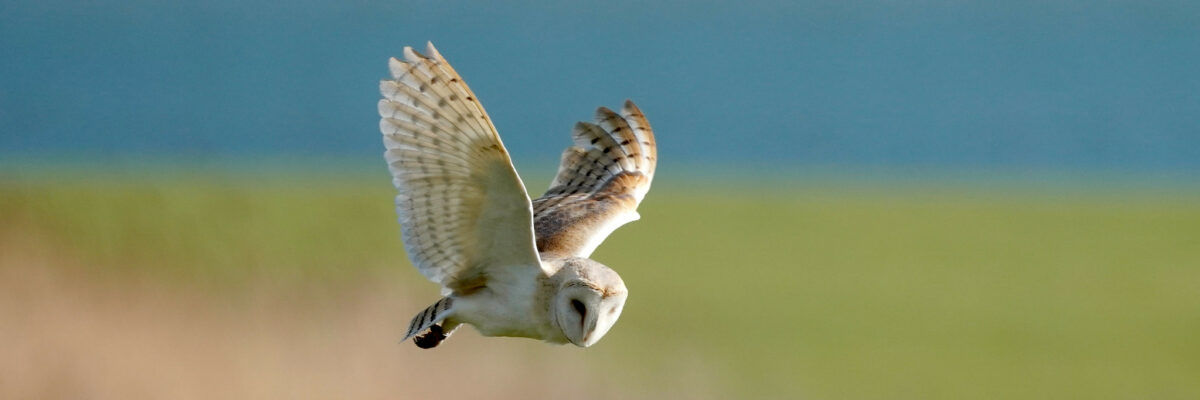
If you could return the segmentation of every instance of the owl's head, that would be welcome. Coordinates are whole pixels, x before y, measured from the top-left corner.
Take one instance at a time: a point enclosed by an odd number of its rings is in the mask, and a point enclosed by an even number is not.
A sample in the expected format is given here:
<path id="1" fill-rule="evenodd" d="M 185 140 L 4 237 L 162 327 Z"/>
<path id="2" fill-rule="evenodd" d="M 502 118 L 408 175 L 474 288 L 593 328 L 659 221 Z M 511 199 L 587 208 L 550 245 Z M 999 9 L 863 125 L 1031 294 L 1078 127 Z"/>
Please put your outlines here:
<path id="1" fill-rule="evenodd" d="M 577 258 L 567 261 L 560 273 L 561 278 L 552 308 L 556 321 L 566 338 L 572 343 L 581 347 L 588 347 L 599 341 L 615 323 L 621 314 L 628 292 L 623 282 L 617 273 L 611 269 L 590 259 Z"/>

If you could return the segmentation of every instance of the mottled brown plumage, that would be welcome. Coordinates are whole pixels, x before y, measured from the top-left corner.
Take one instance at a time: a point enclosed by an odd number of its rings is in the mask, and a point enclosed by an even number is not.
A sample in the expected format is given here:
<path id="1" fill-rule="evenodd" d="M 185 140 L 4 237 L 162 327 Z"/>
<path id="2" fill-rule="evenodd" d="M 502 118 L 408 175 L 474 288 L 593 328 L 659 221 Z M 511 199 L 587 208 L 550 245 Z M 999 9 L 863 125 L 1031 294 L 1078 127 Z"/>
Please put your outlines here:
<path id="1" fill-rule="evenodd" d="M 534 223 L 539 252 L 550 252 L 586 258 L 604 238 L 619 226 L 639 218 L 636 209 L 650 186 L 656 166 L 657 154 L 653 131 L 640 110 L 630 101 L 626 101 L 620 115 L 602 106 L 596 112 L 596 123 L 577 122 L 573 135 L 575 144 L 564 151 L 560 168 L 546 193 L 541 197 L 533 201 Z"/>

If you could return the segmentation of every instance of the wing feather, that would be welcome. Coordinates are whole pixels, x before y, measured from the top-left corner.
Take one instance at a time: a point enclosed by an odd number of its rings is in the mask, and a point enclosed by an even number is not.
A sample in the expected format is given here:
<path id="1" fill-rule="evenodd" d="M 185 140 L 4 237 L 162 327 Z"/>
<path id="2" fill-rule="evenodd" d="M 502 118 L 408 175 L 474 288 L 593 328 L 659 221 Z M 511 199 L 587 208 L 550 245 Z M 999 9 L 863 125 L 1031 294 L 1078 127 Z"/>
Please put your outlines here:
<path id="1" fill-rule="evenodd" d="M 564 151 L 559 169 L 547 192 L 533 202 L 538 251 L 586 258 L 613 231 L 622 225 L 640 218 L 636 210 L 650 186 L 656 166 L 657 156 L 653 132 L 641 111 L 630 101 L 626 101 L 620 114 L 604 107 L 597 109 L 596 123 L 579 122 L 575 127 L 573 134 L 574 145 Z"/>
<path id="2" fill-rule="evenodd" d="M 424 276 L 452 291 L 466 291 L 515 269 L 541 268 L 533 235 L 531 202 L 494 126 L 475 96 L 444 58 L 429 43 L 426 57 L 406 46 L 403 61 L 392 58 L 388 64 L 394 79 L 381 81 L 380 88 L 383 98 L 378 104 L 386 158 L 397 191 L 396 206 L 405 248 L 412 262 Z"/>

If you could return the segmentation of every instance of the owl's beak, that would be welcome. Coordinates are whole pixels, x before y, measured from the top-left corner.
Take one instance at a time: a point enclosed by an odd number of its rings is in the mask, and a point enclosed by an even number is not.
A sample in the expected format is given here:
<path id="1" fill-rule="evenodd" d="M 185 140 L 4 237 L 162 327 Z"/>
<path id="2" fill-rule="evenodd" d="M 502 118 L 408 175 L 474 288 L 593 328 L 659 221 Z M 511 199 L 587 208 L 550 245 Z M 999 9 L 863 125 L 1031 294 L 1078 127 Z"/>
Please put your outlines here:
<path id="1" fill-rule="evenodd" d="M 586 348 L 590 346 L 596 342 L 596 341 L 591 339 L 594 335 L 595 337 L 594 332 L 589 332 L 588 334 L 584 336 L 583 340 L 583 344 L 579 346 Z"/>
<path id="2" fill-rule="evenodd" d="M 590 347 L 591 345 L 595 343 L 596 342 L 590 339 L 591 335 L 590 334 L 585 336 L 579 341 L 577 342 L 573 342 L 571 343 L 579 347 L 584 348 Z"/>
<path id="3" fill-rule="evenodd" d="M 589 347 L 597 341 L 592 338 L 597 336 L 595 330 L 596 322 L 595 318 L 587 318 L 585 322 L 583 331 L 584 335 L 577 341 L 572 340 L 572 344 L 576 345 L 576 346 L 585 348 Z"/>

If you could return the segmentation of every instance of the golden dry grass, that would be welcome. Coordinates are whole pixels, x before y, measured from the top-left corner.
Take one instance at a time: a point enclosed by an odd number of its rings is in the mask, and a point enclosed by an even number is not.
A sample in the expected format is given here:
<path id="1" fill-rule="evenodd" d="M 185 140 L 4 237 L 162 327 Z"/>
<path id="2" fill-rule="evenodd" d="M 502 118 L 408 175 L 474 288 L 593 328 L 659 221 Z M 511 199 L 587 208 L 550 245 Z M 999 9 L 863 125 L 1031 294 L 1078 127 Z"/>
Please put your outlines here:
<path id="1" fill-rule="evenodd" d="M 1200 342 L 1194 340 L 1200 308 L 1200 196 L 1188 190 L 1154 192 L 1077 189 L 1020 190 L 942 186 L 814 185 L 810 182 L 774 182 L 775 188 L 705 184 L 696 188 L 659 186 L 640 209 L 643 220 L 618 230 L 594 256 L 619 271 L 632 292 L 620 322 L 597 346 L 584 350 L 521 339 L 481 338 L 468 327 L 431 352 L 395 342 L 411 316 L 437 298 L 437 289 L 410 267 L 401 249 L 386 181 L 362 176 L 102 176 L 33 176 L 0 182 L 0 344 L 0 398 L 554 398 L 845 398 L 849 399 L 1196 398 L 1200 391 Z"/>
<path id="2" fill-rule="evenodd" d="M 425 352 L 408 343 L 395 343 L 411 315 L 425 306 L 406 297 L 404 270 L 382 271 L 331 287 L 318 282 L 276 282 L 264 276 L 235 293 L 222 293 L 158 279 L 105 274 L 76 265 L 60 256 L 60 250 L 8 231 L 0 243 L 0 344 L 0 399 L 239 399 L 272 398 L 306 399 L 487 398 L 501 399 L 550 398 L 639 398 L 653 394 L 654 388 L 629 385 L 630 375 L 613 369 L 598 352 L 515 339 L 482 338 L 465 328 L 439 349 Z M 713 394 L 704 385 L 690 384 L 673 393 L 699 399 Z M 693 358 L 678 371 L 700 370 Z M 686 376 L 685 380 L 703 382 L 703 376 Z"/>

